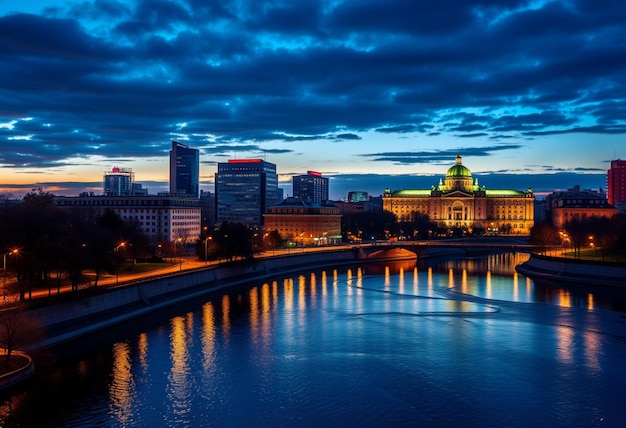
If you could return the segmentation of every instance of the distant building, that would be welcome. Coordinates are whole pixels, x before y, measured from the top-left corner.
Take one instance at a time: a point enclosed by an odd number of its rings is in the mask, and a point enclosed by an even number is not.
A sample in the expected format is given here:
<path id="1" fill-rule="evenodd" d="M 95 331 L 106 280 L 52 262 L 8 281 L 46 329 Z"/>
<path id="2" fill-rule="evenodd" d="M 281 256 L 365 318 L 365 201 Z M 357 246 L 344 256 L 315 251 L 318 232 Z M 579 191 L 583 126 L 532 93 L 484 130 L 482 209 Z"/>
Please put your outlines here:
<path id="1" fill-rule="evenodd" d="M 238 223 L 243 223 L 249 226 L 259 226 L 263 224 L 263 215 L 269 206 L 276 205 L 279 201 L 278 177 L 276 171 L 276 165 L 260 159 L 244 159 L 240 160 L 230 160 L 226 163 L 218 163 L 218 170 L 215 176 L 215 185 L 217 213 L 216 219 L 217 223 L 225 222 Z"/>
<path id="2" fill-rule="evenodd" d="M 369 200 L 369 197 L 368 192 L 362 191 L 349 191 L 348 194 L 347 198 L 347 202 L 351 203 L 364 202 Z"/>
<path id="3" fill-rule="evenodd" d="M 187 244 L 194 243 L 200 238 L 201 224 L 201 210 L 197 199 L 185 197 L 137 196 L 97 196 L 87 194 L 76 197 L 55 197 L 54 201 L 57 206 L 64 208 L 71 208 L 92 209 L 101 212 L 108 209 L 116 213 L 124 221 L 135 221 L 153 245 L 162 242 L 169 242 L 180 239 Z"/>
<path id="4" fill-rule="evenodd" d="M 198 198 L 199 192 L 199 150 L 190 148 L 173 140 L 170 155 L 170 194 Z"/>
<path id="5" fill-rule="evenodd" d="M 576 219 L 582 220 L 593 217 L 606 217 L 611 218 L 617 213 L 617 209 L 613 205 L 609 204 L 605 194 L 601 191 L 589 190 L 581 190 L 579 184 L 570 189 L 563 191 L 554 192 L 546 197 L 546 216 L 556 228 L 561 228 L 569 221 Z"/>
<path id="6" fill-rule="evenodd" d="M 342 215 L 366 212 L 383 212 L 383 206 L 382 197 L 378 196 L 379 197 L 368 197 L 367 200 L 360 200 L 360 198 L 354 198 L 352 203 L 348 197 L 348 201 L 333 201 L 332 203 L 338 207 L 339 207 Z"/>
<path id="7" fill-rule="evenodd" d="M 427 215 L 431 221 L 452 228 L 466 228 L 481 227 L 488 231 L 505 230 L 512 234 L 528 235 L 534 223 L 534 196 L 530 188 L 526 191 L 508 190 L 489 190 L 484 186 L 478 186 L 478 180 L 473 179 L 470 170 L 462 164 L 461 156 L 457 155 L 455 164 L 447 170 L 445 181 L 440 180 L 438 186 L 423 190 L 403 190 L 393 191 L 386 189 L 383 198 L 383 209 L 394 213 L 400 222 L 409 222 L 414 220 L 416 215 Z"/>
<path id="8" fill-rule="evenodd" d="M 301 198 L 289 197 L 277 205 L 269 207 L 267 212 L 264 216 L 265 228 L 266 233 L 276 230 L 284 238 L 298 245 L 326 245 L 340 243 L 342 239 L 341 234 L 341 216 L 339 208 L 330 203 L 317 203 L 309 202 Z"/>
<path id="9" fill-rule="evenodd" d="M 134 183 L 134 174 L 131 168 L 124 168 L 114 167 L 109 171 L 105 171 L 103 178 L 103 195 L 108 196 L 146 196 L 148 193 L 147 189 L 145 188 L 139 183 Z"/>
<path id="10" fill-rule="evenodd" d="M 321 203 L 329 200 L 329 181 L 327 177 L 322 177 L 321 173 L 313 171 L 307 171 L 306 175 L 293 176 L 293 197 L 300 198 L 316 203 Z"/>
<path id="11" fill-rule="evenodd" d="M 538 222 L 542 222 L 546 221 L 546 207 L 547 209 L 546 199 L 536 199 L 535 201 L 534 214 L 534 218 L 536 223 Z"/>
<path id="12" fill-rule="evenodd" d="M 216 222 L 216 201 L 215 194 L 208 191 L 201 191 L 200 195 L 199 202 L 202 212 L 202 230 L 208 230 L 212 229 Z"/>
<path id="13" fill-rule="evenodd" d="M 134 178 L 134 175 L 131 168 L 123 168 L 113 167 L 110 172 L 105 170 L 103 180 L 103 194 L 109 196 L 113 196 L 130 195 L 132 190 L 132 186 Z"/>
<path id="14" fill-rule="evenodd" d="M 614 205 L 626 202 L 626 160 L 613 160 L 607 174 L 607 199 L 609 204 Z"/>

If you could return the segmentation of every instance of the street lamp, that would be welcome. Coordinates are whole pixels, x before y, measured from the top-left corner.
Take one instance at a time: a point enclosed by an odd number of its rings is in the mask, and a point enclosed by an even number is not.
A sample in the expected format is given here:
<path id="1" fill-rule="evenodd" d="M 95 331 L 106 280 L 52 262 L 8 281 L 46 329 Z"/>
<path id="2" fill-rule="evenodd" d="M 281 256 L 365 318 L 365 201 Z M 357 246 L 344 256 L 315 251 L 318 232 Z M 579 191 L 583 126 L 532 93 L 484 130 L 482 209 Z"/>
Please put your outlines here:
<path id="1" fill-rule="evenodd" d="M 209 264 L 208 263 L 208 253 L 207 249 L 208 241 L 211 240 L 212 240 L 212 236 L 208 236 L 204 241 L 204 245 L 205 261 L 205 265 Z"/>
<path id="2" fill-rule="evenodd" d="M 176 244 L 177 242 L 181 242 L 181 252 L 179 255 L 179 270 L 183 271 L 182 270 L 182 238 L 178 237 L 174 242 L 174 249 L 176 254 Z"/>
<path id="3" fill-rule="evenodd" d="M 120 248 L 124 247 L 126 243 L 124 242 L 122 242 L 114 248 L 115 260 L 116 280 L 116 286 L 119 285 L 119 271 L 118 266 L 117 255 L 119 248 Z"/>
<path id="4" fill-rule="evenodd" d="M 3 288 L 3 300 L 6 300 L 7 289 L 6 288 L 7 266 L 7 256 L 18 253 L 18 249 L 13 249 L 6 253 L 4 253 L 3 270 L 4 275 Z"/>

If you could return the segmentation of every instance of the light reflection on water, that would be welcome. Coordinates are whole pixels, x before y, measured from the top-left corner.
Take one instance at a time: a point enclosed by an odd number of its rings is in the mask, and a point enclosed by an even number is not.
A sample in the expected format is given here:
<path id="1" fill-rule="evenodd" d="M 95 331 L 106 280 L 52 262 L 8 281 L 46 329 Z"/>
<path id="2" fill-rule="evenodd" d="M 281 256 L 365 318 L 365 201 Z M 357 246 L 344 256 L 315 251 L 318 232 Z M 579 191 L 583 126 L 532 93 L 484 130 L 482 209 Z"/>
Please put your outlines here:
<path id="1" fill-rule="evenodd" d="M 510 254 L 413 266 L 389 266 L 379 270 L 365 266 L 312 272 L 277 278 L 217 296 L 138 331 L 118 332 L 109 344 L 71 358 L 52 375 L 40 375 L 36 384 L 3 405 L 1 423 L 6 426 L 344 426 L 403 426 L 426 425 L 504 426 L 547 425 L 588 426 L 603 423 L 613 426 L 626 422 L 619 393 L 626 378 L 626 369 L 622 363 L 626 345 L 622 313 L 609 311 L 611 305 L 591 294 L 559 289 L 541 289 L 512 269 L 524 256 Z M 54 411 L 36 413 L 27 410 L 42 405 Z"/>

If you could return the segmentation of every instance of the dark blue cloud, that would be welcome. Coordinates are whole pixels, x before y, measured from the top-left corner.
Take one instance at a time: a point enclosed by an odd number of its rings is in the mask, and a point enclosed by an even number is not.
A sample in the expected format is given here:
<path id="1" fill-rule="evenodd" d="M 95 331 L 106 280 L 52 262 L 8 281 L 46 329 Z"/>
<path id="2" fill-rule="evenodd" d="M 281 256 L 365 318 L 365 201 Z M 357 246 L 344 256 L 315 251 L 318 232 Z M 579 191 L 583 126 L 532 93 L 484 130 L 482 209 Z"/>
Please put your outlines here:
<path id="1" fill-rule="evenodd" d="M 0 124 L 17 121 L 0 129 L 0 142 L 5 148 L 20 140 L 20 153 L 2 149 L 0 161 L 6 168 L 62 166 L 72 159 L 106 153 L 122 159 L 166 155 L 170 139 L 182 137 L 208 154 L 221 155 L 245 147 L 253 151 L 284 150 L 269 146 L 273 142 L 294 143 L 319 139 L 350 145 L 365 131 L 425 137 L 444 134 L 468 140 L 515 141 L 567 133 L 626 134 L 626 41 L 624 34 L 626 3 L 617 0 L 556 2 L 451 0 L 446 2 L 386 0 L 236 2 L 213 0 L 140 0 L 133 3 L 99 0 L 55 7 L 39 15 L 13 14 L 0 17 Z M 418 137 L 415 152 L 363 154 L 364 159 L 408 164 L 432 159 L 447 163 L 450 153 L 428 155 Z M 522 149 L 522 143 L 488 145 L 481 150 L 486 157 L 498 150 Z"/>

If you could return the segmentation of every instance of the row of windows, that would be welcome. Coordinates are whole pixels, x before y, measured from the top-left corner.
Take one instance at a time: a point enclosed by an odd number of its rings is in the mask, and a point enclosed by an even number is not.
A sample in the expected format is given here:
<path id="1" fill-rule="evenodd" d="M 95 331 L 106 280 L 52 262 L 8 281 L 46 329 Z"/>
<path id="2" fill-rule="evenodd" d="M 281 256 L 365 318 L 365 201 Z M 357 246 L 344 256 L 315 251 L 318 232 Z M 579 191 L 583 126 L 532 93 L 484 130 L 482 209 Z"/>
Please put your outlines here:
<path id="1" fill-rule="evenodd" d="M 78 196 L 76 199 L 62 198 L 55 199 L 55 204 L 63 206 L 88 206 L 99 207 L 122 206 L 160 206 L 164 207 L 179 206 L 198 206 L 198 200 L 193 198 L 169 199 L 147 199 L 139 196 L 126 199 L 108 199 L 104 197 L 96 199 L 84 199 Z"/>

